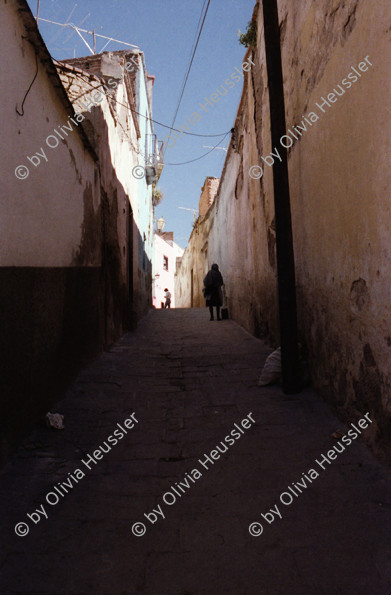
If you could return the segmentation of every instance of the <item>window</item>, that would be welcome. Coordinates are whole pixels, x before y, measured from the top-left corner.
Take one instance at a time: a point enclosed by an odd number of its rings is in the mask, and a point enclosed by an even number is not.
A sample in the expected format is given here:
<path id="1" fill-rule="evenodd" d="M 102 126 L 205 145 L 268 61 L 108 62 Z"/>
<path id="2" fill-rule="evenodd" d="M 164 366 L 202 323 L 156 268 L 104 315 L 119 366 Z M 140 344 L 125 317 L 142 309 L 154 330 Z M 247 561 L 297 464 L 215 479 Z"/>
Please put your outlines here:
<path id="1" fill-rule="evenodd" d="M 168 271 L 168 258 L 167 256 L 163 256 L 163 270 Z"/>

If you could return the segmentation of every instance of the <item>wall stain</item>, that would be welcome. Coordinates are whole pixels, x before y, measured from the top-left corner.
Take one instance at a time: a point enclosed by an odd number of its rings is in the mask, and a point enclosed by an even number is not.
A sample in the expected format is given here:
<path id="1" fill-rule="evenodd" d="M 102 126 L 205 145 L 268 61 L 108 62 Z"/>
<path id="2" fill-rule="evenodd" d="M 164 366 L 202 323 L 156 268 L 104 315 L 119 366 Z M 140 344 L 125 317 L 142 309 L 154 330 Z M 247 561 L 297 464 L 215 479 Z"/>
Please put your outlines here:
<path id="1" fill-rule="evenodd" d="M 236 181 L 235 188 L 235 196 L 236 200 L 238 200 L 243 188 L 243 154 L 242 152 L 241 159 L 239 170 Z"/>
<path id="2" fill-rule="evenodd" d="M 386 394 L 387 388 L 387 384 L 385 379 L 380 372 L 378 368 L 374 357 L 370 345 L 366 344 L 363 349 L 363 357 L 360 363 L 358 377 L 353 380 L 353 388 L 355 395 L 354 407 L 357 412 L 365 413 L 366 411 L 370 411 L 370 416 L 373 422 L 366 433 L 365 438 L 369 445 L 382 460 L 389 463 L 389 459 L 391 452 L 391 447 L 389 438 L 391 434 L 391 416 L 386 410 L 382 401 L 382 393 Z M 388 392 L 390 388 L 388 385 Z"/>
<path id="3" fill-rule="evenodd" d="M 305 71 L 309 73 L 305 82 L 305 96 L 307 99 L 299 114 L 295 114 L 294 120 L 300 119 L 300 115 L 308 111 L 309 99 L 313 90 L 318 84 L 322 78 L 332 53 L 335 47 L 338 43 L 343 47 L 351 34 L 356 24 L 356 14 L 359 3 L 359 0 L 351 0 L 349 3 L 341 0 L 338 5 L 328 13 L 327 12 L 322 20 L 315 18 L 313 35 L 311 37 L 309 46 L 302 47 L 302 41 L 299 35 L 292 55 L 300 57 L 300 64 Z M 322 52 L 317 51 L 320 46 L 322 48 Z"/>
<path id="4" fill-rule="evenodd" d="M 350 291 L 350 306 L 352 311 L 356 314 L 360 313 L 361 311 L 369 305 L 370 301 L 370 297 L 369 290 L 364 279 L 360 278 L 352 283 Z"/>
<path id="5" fill-rule="evenodd" d="M 64 141 L 61 141 L 67 146 L 69 153 L 70 157 L 76 173 L 77 175 L 78 181 L 81 185 L 82 183 L 82 176 L 77 166 L 77 163 L 74 154 L 72 150 L 68 145 L 65 139 Z"/>
<path id="6" fill-rule="evenodd" d="M 93 191 L 91 183 L 88 182 L 84 190 L 83 194 L 84 216 L 82 226 L 82 233 L 79 247 L 73 256 L 72 265 L 77 266 L 84 266 L 99 263 L 100 258 L 96 239 L 100 236 L 101 218 L 100 211 L 95 212 L 93 206 Z"/>

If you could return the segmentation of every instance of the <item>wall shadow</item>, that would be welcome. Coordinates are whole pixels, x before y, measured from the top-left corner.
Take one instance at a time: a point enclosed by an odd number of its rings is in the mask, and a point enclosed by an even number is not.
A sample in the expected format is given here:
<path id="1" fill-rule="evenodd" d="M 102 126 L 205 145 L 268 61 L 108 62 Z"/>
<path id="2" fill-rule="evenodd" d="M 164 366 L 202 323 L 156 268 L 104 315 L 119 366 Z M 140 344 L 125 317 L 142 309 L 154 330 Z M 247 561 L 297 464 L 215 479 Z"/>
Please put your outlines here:
<path id="1" fill-rule="evenodd" d="M 86 114 L 91 120 L 95 119 L 100 129 L 89 137 L 99 157 L 99 210 L 94 209 L 94 191 L 84 192 L 84 215 L 81 244 L 70 267 L 0 267 L 0 306 L 2 314 L 2 332 L 0 336 L 0 466 L 7 461 L 22 439 L 43 416 L 63 397 L 78 373 L 104 349 L 108 349 L 122 334 L 135 328 L 139 319 L 152 307 L 152 263 L 145 250 L 145 237 L 135 224 L 130 200 L 116 174 L 112 162 L 107 125 L 99 113 Z M 94 252 L 100 254 L 99 265 L 91 265 L 91 256 Z M 101 112 L 100 108 L 94 108 L 94 112 Z M 65 141 L 67 151 L 72 151 Z M 92 137 L 99 138 L 99 144 Z"/>

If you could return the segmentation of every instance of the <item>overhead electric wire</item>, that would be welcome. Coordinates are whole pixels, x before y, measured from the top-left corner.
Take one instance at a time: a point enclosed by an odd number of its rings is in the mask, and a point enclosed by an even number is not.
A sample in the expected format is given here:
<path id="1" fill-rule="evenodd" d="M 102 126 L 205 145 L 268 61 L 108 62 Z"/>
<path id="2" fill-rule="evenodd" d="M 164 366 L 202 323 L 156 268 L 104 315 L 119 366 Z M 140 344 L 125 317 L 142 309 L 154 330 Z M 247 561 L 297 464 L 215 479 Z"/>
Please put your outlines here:
<path id="1" fill-rule="evenodd" d="M 204 137 L 220 137 L 224 135 L 226 136 L 232 130 L 216 134 L 200 134 L 183 131 L 179 129 L 173 128 L 154 119 L 149 117 L 145 116 L 114 98 L 110 97 L 111 100 L 135 113 L 140 116 L 153 122 L 158 125 L 180 133 L 193 136 Z M 57 60 L 53 59 L 53 61 L 59 63 L 64 69 L 64 67 L 72 71 L 75 76 L 80 78 L 84 82 L 92 87 L 92 89 L 97 89 L 104 84 L 102 83 L 96 87 L 82 77 L 82 75 L 76 72 L 71 68 L 66 66 L 61 62 Z M 84 92 L 73 99 L 72 103 L 79 99 L 80 97 L 84 96 L 88 92 Z M 87 72 L 85 76 L 89 75 Z"/>
<path id="2" fill-rule="evenodd" d="M 231 131 L 230 131 L 226 133 L 223 139 L 216 144 L 213 148 L 203 155 L 199 157 L 185 162 L 177 163 L 170 163 L 164 162 L 164 165 L 172 165 L 170 166 L 179 165 L 183 165 L 197 161 L 201 159 L 206 156 L 214 150 L 220 143 L 224 141 L 226 137 Z"/>
<path id="3" fill-rule="evenodd" d="M 197 36 L 199 29 L 204 9 L 207 0 L 204 0 L 199 19 L 197 25 L 194 37 L 193 44 L 189 53 L 190 60 L 192 56 L 195 49 L 195 45 L 197 41 Z M 184 78 L 182 84 L 181 90 L 183 89 L 186 81 L 186 74 L 185 72 Z M 172 126 L 174 125 L 178 109 L 177 109 L 175 113 L 174 118 L 172 122 Z M 179 103 L 178 106 L 179 108 Z"/>
<path id="4" fill-rule="evenodd" d="M 193 45 L 190 51 L 189 56 L 191 56 L 195 46 L 197 34 L 200 24 L 205 5 L 207 0 L 204 0 L 203 6 L 202 7 L 201 12 L 197 25 L 196 31 L 194 37 Z"/>
<path id="5" fill-rule="evenodd" d="M 200 37 L 206 17 L 210 3 L 210 0 L 208 2 L 204 15 L 202 22 L 191 58 L 185 77 L 182 87 L 176 110 L 173 118 L 172 125 L 171 129 L 173 129 L 177 115 L 183 96 L 184 92 L 190 72 L 195 55 L 198 45 Z M 202 12 L 204 9 L 205 4 L 205 0 L 202 8 L 200 17 L 199 21 L 200 22 L 202 16 Z M 198 29 L 199 22 L 197 28 Z"/>
<path id="6" fill-rule="evenodd" d="M 197 161 L 203 158 L 215 150 L 220 143 L 223 143 L 228 134 L 232 133 L 232 130 L 218 134 L 208 135 L 185 132 L 168 126 L 157 121 L 134 110 L 128 105 L 124 104 L 116 99 L 105 94 L 109 98 L 116 103 L 124 107 L 130 111 L 163 127 L 193 136 L 206 137 L 220 137 L 219 142 L 206 153 L 194 159 L 178 163 L 164 163 L 164 165 L 178 166 L 183 165 Z M 94 89 L 98 89 L 105 83 L 95 86 L 90 83 L 91 82 L 85 80 L 85 76 L 89 74 L 84 75 L 84 79 L 80 73 L 74 71 L 70 66 L 66 66 L 57 60 L 53 59 L 53 60 L 61 65 L 62 67 L 72 71 L 74 75 Z M 71 103 L 73 103 L 86 94 L 86 92 L 84 92 L 73 99 Z"/>

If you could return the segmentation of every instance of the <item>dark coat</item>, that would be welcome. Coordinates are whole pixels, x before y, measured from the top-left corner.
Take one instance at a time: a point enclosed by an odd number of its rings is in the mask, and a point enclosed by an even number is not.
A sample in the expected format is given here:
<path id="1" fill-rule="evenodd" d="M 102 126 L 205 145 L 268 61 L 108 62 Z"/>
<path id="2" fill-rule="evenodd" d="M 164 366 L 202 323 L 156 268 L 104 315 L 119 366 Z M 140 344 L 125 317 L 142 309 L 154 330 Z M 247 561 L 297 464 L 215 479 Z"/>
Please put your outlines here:
<path id="1" fill-rule="evenodd" d="M 205 287 L 204 291 L 204 295 L 206 300 L 206 306 L 222 306 L 223 302 L 222 290 L 223 280 L 221 273 L 217 270 L 210 270 L 205 277 L 203 282 Z"/>

